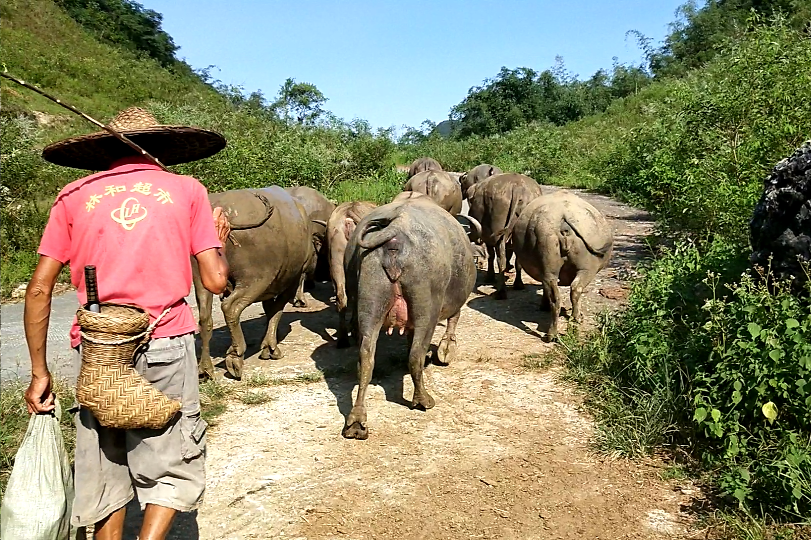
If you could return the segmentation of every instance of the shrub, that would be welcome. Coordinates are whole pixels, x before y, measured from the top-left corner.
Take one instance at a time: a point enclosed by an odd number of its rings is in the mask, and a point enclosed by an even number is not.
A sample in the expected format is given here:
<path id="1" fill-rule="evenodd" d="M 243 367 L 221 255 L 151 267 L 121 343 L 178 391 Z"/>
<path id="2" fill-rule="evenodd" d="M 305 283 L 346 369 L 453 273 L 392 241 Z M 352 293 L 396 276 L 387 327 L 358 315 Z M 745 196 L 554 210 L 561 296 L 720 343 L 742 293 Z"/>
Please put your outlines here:
<path id="1" fill-rule="evenodd" d="M 811 515 L 811 344 L 811 300 L 791 295 L 784 287 L 771 294 L 760 277 L 743 271 L 747 261 L 739 245 L 715 240 L 704 254 L 695 245 L 680 244 L 653 263 L 633 288 L 627 310 L 618 318 L 603 319 L 599 338 L 582 347 L 575 345 L 568 361 L 574 377 L 592 387 L 599 380 L 602 399 L 591 400 L 602 422 L 603 446 L 627 454 L 649 451 L 658 444 L 678 445 L 689 449 L 710 470 L 714 470 L 720 490 L 752 511 L 806 517 Z M 630 411 L 626 414 L 611 414 L 619 402 Z M 655 430 L 645 429 L 643 418 L 654 418 Z M 660 427 L 666 428 L 661 435 L 652 437 Z"/>

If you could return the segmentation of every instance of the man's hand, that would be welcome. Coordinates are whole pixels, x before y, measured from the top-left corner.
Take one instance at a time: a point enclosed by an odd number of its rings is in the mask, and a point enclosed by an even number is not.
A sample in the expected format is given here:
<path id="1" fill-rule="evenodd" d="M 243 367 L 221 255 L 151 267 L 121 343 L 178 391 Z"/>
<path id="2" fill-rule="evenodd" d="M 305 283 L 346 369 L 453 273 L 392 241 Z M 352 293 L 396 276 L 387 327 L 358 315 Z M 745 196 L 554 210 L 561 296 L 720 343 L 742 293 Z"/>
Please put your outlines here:
<path id="1" fill-rule="evenodd" d="M 33 375 L 29 386 L 24 395 L 29 414 L 38 414 L 52 411 L 55 407 L 55 396 L 51 390 L 51 385 L 50 372 L 42 376 Z"/>
<path id="2" fill-rule="evenodd" d="M 226 216 L 222 212 L 222 207 L 216 207 L 213 211 L 213 217 L 215 225 L 217 229 L 218 236 L 224 247 L 230 233 L 230 225 Z"/>

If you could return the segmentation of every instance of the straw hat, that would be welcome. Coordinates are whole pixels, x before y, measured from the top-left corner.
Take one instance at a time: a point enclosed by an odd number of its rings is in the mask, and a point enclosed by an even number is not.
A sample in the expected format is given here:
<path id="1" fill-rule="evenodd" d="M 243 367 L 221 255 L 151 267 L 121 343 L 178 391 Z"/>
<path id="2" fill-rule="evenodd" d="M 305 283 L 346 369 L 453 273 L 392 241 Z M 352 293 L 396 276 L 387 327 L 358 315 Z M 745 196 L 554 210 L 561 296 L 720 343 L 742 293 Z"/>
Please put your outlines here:
<path id="1" fill-rule="evenodd" d="M 226 146 L 226 139 L 221 135 L 213 131 L 192 127 L 159 124 L 152 114 L 140 107 L 130 107 L 120 112 L 107 126 L 128 138 L 166 165 L 171 165 L 189 162 L 212 156 Z M 42 154 L 44 159 L 55 164 L 74 168 L 94 170 L 105 170 L 117 159 L 135 154 L 134 150 L 108 132 L 100 131 L 86 135 L 69 138 L 52 144 L 44 148 Z"/>

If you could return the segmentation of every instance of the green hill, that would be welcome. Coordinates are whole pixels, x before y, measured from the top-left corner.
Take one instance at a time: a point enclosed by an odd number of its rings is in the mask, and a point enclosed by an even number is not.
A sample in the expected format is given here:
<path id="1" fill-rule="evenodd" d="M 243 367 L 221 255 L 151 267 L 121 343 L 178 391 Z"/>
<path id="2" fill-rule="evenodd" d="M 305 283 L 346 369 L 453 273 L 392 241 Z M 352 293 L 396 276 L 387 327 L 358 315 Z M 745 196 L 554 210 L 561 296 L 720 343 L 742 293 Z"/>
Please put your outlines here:
<path id="1" fill-rule="evenodd" d="M 52 0 L 6 0 L 0 6 L 0 13 L 3 23 L 0 29 L 0 58 L 10 73 L 36 85 L 102 122 L 109 120 L 117 111 L 132 105 L 143 105 L 152 99 L 174 103 L 196 103 L 222 100 L 221 96 L 192 72 L 188 66 L 179 62 L 169 69 L 162 67 L 157 61 L 122 47 L 100 42 L 91 33 L 76 22 Z M 67 131 L 85 131 L 90 127 L 87 122 L 54 103 L 7 80 L 2 80 L 3 115 L 35 111 L 55 116 L 46 130 L 55 138 Z"/>

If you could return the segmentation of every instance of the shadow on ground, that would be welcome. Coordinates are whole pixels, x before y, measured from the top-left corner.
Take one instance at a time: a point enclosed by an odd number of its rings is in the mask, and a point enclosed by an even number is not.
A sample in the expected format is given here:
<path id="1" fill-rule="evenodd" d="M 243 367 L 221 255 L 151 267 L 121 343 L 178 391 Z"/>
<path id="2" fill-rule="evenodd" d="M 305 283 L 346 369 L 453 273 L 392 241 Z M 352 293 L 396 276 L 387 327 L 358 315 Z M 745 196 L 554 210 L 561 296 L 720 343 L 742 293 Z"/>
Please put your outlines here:
<path id="1" fill-rule="evenodd" d="M 297 364 L 301 364 L 301 351 L 292 349 L 297 346 L 284 341 L 291 332 L 293 323 L 298 320 L 303 327 L 320 336 L 325 341 L 314 348 L 309 354 L 313 367 L 321 371 L 342 415 L 346 418 L 353 406 L 353 392 L 357 384 L 357 366 L 359 358 L 359 348 L 354 341 L 350 348 L 338 349 L 334 335 L 337 330 L 338 317 L 334 302 L 334 290 L 331 282 L 317 283 L 306 291 L 318 302 L 308 299 L 310 305 L 306 308 L 287 309 L 282 315 L 277 336 L 286 356 L 281 361 L 259 359 L 260 365 L 272 367 L 280 366 L 290 359 Z M 408 346 L 406 336 L 387 335 L 382 330 L 378 339 L 373 376 L 369 386 L 380 386 L 384 391 L 388 402 L 410 407 L 411 395 L 404 396 L 403 378 L 408 376 Z M 246 344 L 246 360 L 258 354 L 267 328 L 267 316 L 262 315 L 240 321 Z M 216 363 L 214 368 L 221 372 L 225 370 L 224 357 L 231 343 L 230 332 L 225 324 L 214 328 L 210 345 L 212 358 Z M 436 358 L 436 347 L 431 345 L 430 358 Z M 197 355 L 200 356 L 201 342 L 198 334 L 197 339 Z M 437 326 L 437 332 L 444 332 L 444 322 Z M 319 309 L 315 306 L 325 305 Z"/>
<path id="2" fill-rule="evenodd" d="M 467 306 L 495 320 L 509 324 L 534 337 L 543 338 L 548 330 L 551 323 L 550 312 L 539 309 L 542 296 L 542 287 L 536 284 L 526 283 L 530 278 L 524 274 L 525 289 L 521 290 L 514 290 L 512 286 L 515 274 L 508 274 L 507 299 L 503 300 L 496 300 L 495 294 L 484 281 L 485 272 L 479 271 L 474 291 L 481 296 L 469 299 Z M 562 293 L 568 294 L 568 287 L 560 289 Z"/>
<path id="3" fill-rule="evenodd" d="M 198 540 L 200 536 L 197 520 L 197 511 L 190 512 L 178 512 L 175 517 L 171 528 L 165 540 Z M 138 537 L 143 519 L 143 512 L 136 497 L 126 506 L 126 513 L 123 540 L 134 540 Z"/>

